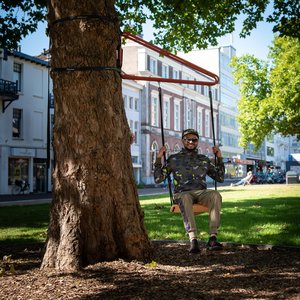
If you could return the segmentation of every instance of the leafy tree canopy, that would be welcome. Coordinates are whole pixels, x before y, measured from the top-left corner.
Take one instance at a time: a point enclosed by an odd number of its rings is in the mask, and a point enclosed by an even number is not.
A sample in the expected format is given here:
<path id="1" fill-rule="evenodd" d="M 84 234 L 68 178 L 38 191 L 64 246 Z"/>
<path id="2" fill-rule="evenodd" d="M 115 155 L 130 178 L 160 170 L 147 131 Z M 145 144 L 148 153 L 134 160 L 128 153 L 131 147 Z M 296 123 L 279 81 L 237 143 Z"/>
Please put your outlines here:
<path id="1" fill-rule="evenodd" d="M 10 49 L 16 49 L 18 44 L 21 40 L 23 38 L 29 34 L 35 32 L 40 21 L 44 21 L 46 17 L 46 0 L 2 0 L 0 3 L 0 47 L 2 48 L 6 47 Z"/>
<path id="2" fill-rule="evenodd" d="M 250 55 L 246 55 L 239 58 L 235 57 L 232 62 L 234 78 L 239 85 L 241 96 L 238 106 L 239 112 L 238 120 L 240 124 L 240 130 L 241 134 L 240 145 L 245 148 L 251 141 L 255 146 L 256 150 L 260 147 L 265 137 L 272 133 L 280 133 L 284 136 L 295 135 L 300 139 L 300 46 L 298 38 L 282 37 L 277 36 L 274 40 L 269 54 L 271 61 L 269 64 Z"/>
<path id="3" fill-rule="evenodd" d="M 225 34 L 233 32 L 236 19 L 242 13 L 245 17 L 240 37 L 246 37 L 256 26 L 257 22 L 262 21 L 264 13 L 268 4 L 267 0 L 226 0 L 222 1 L 216 0 L 207 1 L 201 0 L 116 0 L 116 8 L 119 13 L 121 26 L 124 30 L 136 33 L 142 33 L 142 26 L 148 19 L 153 21 L 155 43 L 163 46 L 167 49 L 189 51 L 194 47 L 205 48 L 209 45 L 217 45 L 217 39 Z M 1 15 L 0 20 L 0 47 L 15 48 L 22 38 L 36 30 L 38 22 L 45 20 L 46 12 L 46 0 L 3 0 L 0 4 Z M 274 23 L 273 31 L 285 36 L 300 37 L 299 0 L 273 0 L 273 12 L 267 17 L 265 21 Z"/>

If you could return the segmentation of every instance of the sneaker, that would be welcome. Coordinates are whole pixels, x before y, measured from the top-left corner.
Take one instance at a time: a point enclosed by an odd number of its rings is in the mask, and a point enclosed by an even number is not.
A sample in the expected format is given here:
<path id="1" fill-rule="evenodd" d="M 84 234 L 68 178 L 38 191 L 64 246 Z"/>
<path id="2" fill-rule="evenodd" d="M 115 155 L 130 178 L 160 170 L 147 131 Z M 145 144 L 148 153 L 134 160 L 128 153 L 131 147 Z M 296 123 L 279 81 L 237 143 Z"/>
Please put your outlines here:
<path id="1" fill-rule="evenodd" d="M 211 236 L 209 239 L 208 243 L 207 244 L 207 248 L 210 250 L 219 250 L 223 248 L 221 247 L 223 247 L 221 243 L 218 242 L 216 236 Z"/>
<path id="2" fill-rule="evenodd" d="M 197 239 L 193 239 L 191 242 L 191 247 L 190 245 L 189 253 L 198 253 L 200 252 L 200 248 L 199 247 L 198 241 Z"/>

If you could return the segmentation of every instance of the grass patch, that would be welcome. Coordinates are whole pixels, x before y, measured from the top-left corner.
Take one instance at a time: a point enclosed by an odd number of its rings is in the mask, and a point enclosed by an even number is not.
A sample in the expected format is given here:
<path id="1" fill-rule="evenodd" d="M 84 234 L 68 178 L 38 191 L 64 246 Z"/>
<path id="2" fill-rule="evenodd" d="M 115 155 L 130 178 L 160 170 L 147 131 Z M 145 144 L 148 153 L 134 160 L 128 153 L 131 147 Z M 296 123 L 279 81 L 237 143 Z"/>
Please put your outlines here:
<path id="1" fill-rule="evenodd" d="M 267 244 L 300 246 L 300 225 L 298 221 L 300 213 L 300 185 L 254 185 L 242 187 L 227 187 L 219 188 L 223 198 L 222 212 L 221 217 L 221 225 L 219 233 L 219 237 L 220 241 L 243 243 Z M 168 196 L 160 199 L 144 200 L 140 201 L 145 214 L 145 222 L 150 239 L 173 239 L 184 240 L 188 239 L 183 227 L 181 216 L 177 214 L 173 214 L 169 212 L 170 205 Z M 205 240 L 208 238 L 208 214 L 206 213 L 196 217 L 199 234 L 200 239 Z"/>
<path id="2" fill-rule="evenodd" d="M 218 189 L 223 196 L 222 216 L 219 237 L 220 241 L 244 243 L 300 246 L 300 225 L 299 221 L 300 209 L 300 184 L 290 185 L 254 185 L 242 187 L 222 187 Z M 41 242 L 45 241 L 49 218 L 50 204 L 43 204 L 39 205 L 21 206 L 0 207 L 0 243 L 20 243 Z M 180 214 L 170 213 L 170 200 L 168 194 L 163 195 L 141 196 L 140 203 L 145 215 L 145 223 L 150 239 L 167 240 L 188 240 Z M 208 213 L 196 217 L 200 240 L 208 239 Z"/>
<path id="3" fill-rule="evenodd" d="M 47 228 L 49 223 L 50 217 L 49 212 L 50 208 L 50 204 L 43 204 L 39 205 L 19 206 L 0 207 L 0 242 L 4 241 L 8 242 L 23 243 L 21 242 L 32 243 L 41 242 L 45 241 Z"/>

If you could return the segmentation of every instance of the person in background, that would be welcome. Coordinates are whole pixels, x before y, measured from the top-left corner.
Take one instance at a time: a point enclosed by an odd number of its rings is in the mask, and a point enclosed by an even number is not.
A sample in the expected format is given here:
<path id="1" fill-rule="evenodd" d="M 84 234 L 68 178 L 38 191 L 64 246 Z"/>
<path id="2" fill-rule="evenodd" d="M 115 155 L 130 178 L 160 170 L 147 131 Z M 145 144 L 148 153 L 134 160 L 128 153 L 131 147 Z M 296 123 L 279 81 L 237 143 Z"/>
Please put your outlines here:
<path id="1" fill-rule="evenodd" d="M 246 184 L 250 184 L 253 177 L 252 171 L 249 171 L 247 174 L 247 176 L 236 183 L 232 184 L 234 183 L 231 183 L 231 186 L 236 186 L 241 185 L 245 186 Z"/>
<path id="2" fill-rule="evenodd" d="M 172 174 L 173 178 L 174 194 L 174 203 L 179 205 L 183 220 L 184 226 L 190 240 L 190 253 L 196 253 L 200 252 L 197 234 L 197 230 L 193 208 L 193 203 L 198 203 L 208 207 L 209 219 L 209 232 L 210 236 L 207 245 L 208 249 L 213 250 L 217 250 L 222 248 L 222 244 L 218 242 L 217 237 L 218 230 L 220 223 L 220 217 L 222 198 L 219 191 L 207 189 L 206 176 L 210 176 L 213 179 L 219 182 L 223 182 L 224 178 L 225 170 L 220 149 L 216 146 L 211 148 L 216 157 L 216 164 L 213 164 L 210 159 L 206 156 L 198 153 L 198 142 L 199 136 L 197 131 L 193 129 L 187 129 L 182 132 L 182 140 L 183 148 L 180 152 L 170 156 L 163 165 L 161 159 L 166 151 L 165 146 L 161 147 L 158 153 L 156 161 L 154 165 L 154 179 L 156 183 L 160 183 Z"/>

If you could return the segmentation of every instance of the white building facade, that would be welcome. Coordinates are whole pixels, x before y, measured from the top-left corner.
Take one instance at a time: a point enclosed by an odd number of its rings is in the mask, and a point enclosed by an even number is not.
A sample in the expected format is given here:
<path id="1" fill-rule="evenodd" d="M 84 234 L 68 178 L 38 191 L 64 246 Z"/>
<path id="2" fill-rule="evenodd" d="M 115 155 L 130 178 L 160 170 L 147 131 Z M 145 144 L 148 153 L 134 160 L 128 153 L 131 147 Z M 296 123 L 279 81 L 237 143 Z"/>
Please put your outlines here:
<path id="1" fill-rule="evenodd" d="M 135 180 L 137 185 L 141 183 L 141 170 L 142 166 L 141 153 L 141 122 L 140 118 L 141 114 L 141 98 L 143 87 L 140 83 L 134 81 L 128 80 L 123 80 L 122 85 L 122 93 L 124 105 L 125 110 L 127 119 L 132 135 L 131 155 Z"/>
<path id="2" fill-rule="evenodd" d="M 48 79 L 48 63 L 44 61 L 16 51 L 9 52 L 2 49 L 0 59 L 0 105 L 1 105 L 0 118 L 0 194 L 10 194 L 16 181 L 22 180 L 30 183 L 30 192 L 46 192 L 51 190 L 50 169 L 50 163 L 47 167 L 47 157 L 52 156 L 52 152 L 48 155 L 47 147 L 48 137 L 47 133 L 49 84 Z"/>
<path id="3" fill-rule="evenodd" d="M 0 103 L 1 107 L 0 120 L 0 194 L 11 194 L 16 181 L 27 181 L 31 187 L 28 192 L 43 193 L 52 191 L 51 175 L 53 167 L 53 151 L 52 147 L 54 116 L 54 99 L 52 93 L 52 81 L 48 79 L 49 71 L 47 57 L 42 55 L 40 59 L 17 51 L 9 52 L 0 49 Z M 135 180 L 138 185 L 141 180 L 141 142 L 140 127 L 142 85 L 133 81 L 124 80 L 122 84 L 122 90 L 125 110 L 129 126 L 134 137 L 131 147 L 131 153 Z"/>

